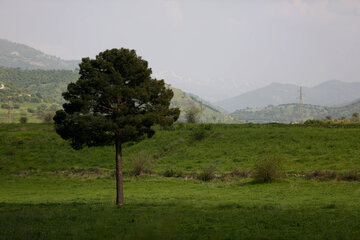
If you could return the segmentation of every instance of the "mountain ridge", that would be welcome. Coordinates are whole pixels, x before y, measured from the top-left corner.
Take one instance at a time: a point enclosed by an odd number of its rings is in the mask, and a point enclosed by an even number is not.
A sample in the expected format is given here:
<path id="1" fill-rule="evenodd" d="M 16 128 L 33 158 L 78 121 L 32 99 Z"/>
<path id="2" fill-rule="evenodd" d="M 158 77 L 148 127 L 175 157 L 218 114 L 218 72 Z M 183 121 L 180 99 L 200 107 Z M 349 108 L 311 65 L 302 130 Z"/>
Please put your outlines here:
<path id="1" fill-rule="evenodd" d="M 78 60 L 64 60 L 58 57 L 53 56 L 36 49 L 24 44 L 18 43 L 13 42 L 5 39 L 0 39 L 0 66 L 16 68 L 18 67 L 24 69 L 35 69 L 52 70 L 56 69 L 63 70 L 73 70 L 77 68 L 80 61 Z"/>
<path id="2" fill-rule="evenodd" d="M 233 111 L 249 108 L 262 108 L 271 105 L 279 105 L 299 102 L 300 86 L 294 84 L 278 83 L 272 83 L 264 87 L 241 94 L 237 96 L 213 103 L 225 109 L 229 112 L 235 112 Z M 303 91 L 303 102 L 307 104 L 325 106 L 338 106 L 345 105 L 359 98 L 360 86 L 360 82 L 345 82 L 337 80 L 329 80 L 312 87 L 302 87 Z"/>

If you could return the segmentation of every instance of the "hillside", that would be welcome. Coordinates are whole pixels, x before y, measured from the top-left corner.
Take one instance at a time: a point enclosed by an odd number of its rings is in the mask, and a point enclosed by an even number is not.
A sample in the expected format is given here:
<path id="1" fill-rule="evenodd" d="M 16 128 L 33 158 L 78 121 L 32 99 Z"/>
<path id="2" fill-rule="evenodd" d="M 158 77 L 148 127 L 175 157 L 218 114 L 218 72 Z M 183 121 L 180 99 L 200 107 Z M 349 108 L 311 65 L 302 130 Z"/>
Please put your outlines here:
<path id="1" fill-rule="evenodd" d="M 78 78 L 78 74 L 76 71 L 64 70 L 27 70 L 23 69 L 13 68 L 0 67 L 0 81 L 7 85 L 11 84 L 24 91 L 32 94 L 42 96 L 51 99 L 51 101 L 61 104 L 63 101 L 61 94 L 66 88 L 66 86 L 71 82 L 75 82 Z"/>
<path id="2" fill-rule="evenodd" d="M 171 106 L 180 108 L 181 112 L 179 120 L 181 122 L 186 122 L 185 115 L 185 111 L 191 107 L 195 107 L 202 110 L 199 117 L 199 122 L 208 123 L 235 123 L 236 121 L 234 118 L 227 114 L 222 112 L 219 108 L 209 103 L 194 95 L 184 92 L 179 89 L 174 88 L 170 87 L 174 91 L 174 96 L 171 102 Z"/>
<path id="3" fill-rule="evenodd" d="M 284 173 L 309 173 L 320 169 L 324 171 L 331 170 L 342 172 L 360 167 L 360 163 L 358 160 L 360 125 L 352 125 L 347 128 L 310 127 L 303 125 L 265 124 L 261 125 L 249 124 L 175 124 L 172 129 L 163 129 L 156 127 L 156 133 L 152 138 L 136 143 L 123 144 L 124 171 L 130 174 L 132 167 L 131 157 L 143 152 L 153 159 L 152 171 L 160 174 L 168 168 L 179 170 L 186 175 L 199 171 L 208 166 L 215 165 L 217 173 L 231 172 L 234 168 L 251 170 L 255 159 L 266 154 L 275 155 L 284 158 Z M 115 150 L 113 146 L 104 147 L 88 148 L 78 151 L 71 148 L 68 142 L 60 138 L 55 132 L 52 124 L 0 124 L 0 134 L 7 137 L 0 139 L 0 144 L 5 147 L 0 148 L 0 168 L 3 173 L 15 174 L 27 170 L 34 170 L 34 174 L 40 173 L 45 174 L 54 171 L 95 168 L 113 170 Z M 200 131 L 204 133 L 201 139 L 196 138 L 196 133 Z M 25 154 L 30 151 L 33 154 Z M 333 141 L 328 141 L 329 137 Z"/>
<path id="4" fill-rule="evenodd" d="M 13 95 L 16 90 L 17 98 L 10 99 L 13 103 L 18 102 L 20 107 L 12 110 L 15 117 L 13 119 L 16 123 L 21 115 L 28 116 L 27 109 L 36 109 L 42 105 L 47 105 L 40 108 L 45 109 L 51 107 L 54 109 L 58 109 L 63 102 L 63 99 L 61 93 L 65 91 L 68 83 L 77 81 L 79 75 L 76 71 L 64 70 L 28 70 L 24 69 L 0 67 L 0 87 L 6 86 L 2 89 L 0 89 L 0 102 L 5 103 L 9 102 L 7 96 Z M 232 117 L 224 113 L 218 108 L 196 96 L 184 92 L 179 89 L 173 88 L 171 87 L 174 92 L 174 96 L 172 102 L 172 106 L 179 107 L 182 112 L 179 121 L 185 121 L 184 112 L 188 107 L 194 107 L 203 108 L 199 119 L 201 122 L 218 123 L 229 123 L 236 122 Z M 7 119 L 7 112 L 4 110 L 0 110 L 0 119 Z M 30 120 L 36 122 L 39 121 L 31 117 Z M 20 96 L 21 94 L 22 100 L 17 100 Z"/>
<path id="5" fill-rule="evenodd" d="M 303 119 L 301 119 L 299 108 L 299 104 L 284 104 L 276 106 L 270 106 L 263 108 L 251 108 L 240 110 L 238 110 L 231 114 L 235 119 L 245 121 L 247 122 L 260 123 L 276 122 L 283 123 L 298 122 L 302 120 L 313 119 L 323 119 L 327 116 L 330 116 L 334 119 L 338 119 L 343 117 L 350 118 L 354 112 L 360 112 L 360 100 L 355 102 L 341 107 L 329 107 L 316 105 L 304 104 L 303 107 Z"/>
<path id="6" fill-rule="evenodd" d="M 279 105 L 299 102 L 300 86 L 289 84 L 273 83 L 268 86 L 245 93 L 235 97 L 216 102 L 215 104 L 231 112 L 238 110 L 249 108 L 262 108 L 271 105 Z M 350 83 L 332 80 L 320 84 L 311 88 L 303 87 L 303 102 L 307 104 L 325 106 L 338 106 L 346 104 L 359 98 L 360 86 L 360 82 L 356 82 Z"/>
<path id="7" fill-rule="evenodd" d="M 12 42 L 4 39 L 0 39 L 0 66 L 10 67 L 14 68 L 35 69 L 47 69 L 45 70 L 54 69 L 62 69 L 73 70 L 78 67 L 79 60 L 63 60 L 60 58 L 54 56 L 48 55 L 40 51 L 26 45 Z"/>

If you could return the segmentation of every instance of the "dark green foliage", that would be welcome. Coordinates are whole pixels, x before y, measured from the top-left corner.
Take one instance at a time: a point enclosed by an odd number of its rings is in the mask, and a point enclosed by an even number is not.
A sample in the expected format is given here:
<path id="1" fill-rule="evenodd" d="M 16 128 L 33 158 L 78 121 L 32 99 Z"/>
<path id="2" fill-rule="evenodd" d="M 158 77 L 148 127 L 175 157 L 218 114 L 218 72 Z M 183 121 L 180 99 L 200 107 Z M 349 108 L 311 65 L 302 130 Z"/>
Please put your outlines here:
<path id="1" fill-rule="evenodd" d="M 270 155 L 265 155 L 260 157 L 255 161 L 254 170 L 254 178 L 266 182 L 273 180 L 280 177 L 281 175 L 282 166 L 283 162 L 278 156 Z"/>
<path id="2" fill-rule="evenodd" d="M 9 107 L 9 105 L 4 103 L 5 104 L 1 104 L 1 108 L 6 109 L 10 108 Z"/>
<path id="3" fill-rule="evenodd" d="M 200 141 L 204 139 L 208 136 L 211 131 L 212 127 L 212 125 L 208 124 L 203 125 L 203 124 L 201 125 L 193 125 L 193 128 L 191 129 L 190 136 L 190 140 L 191 142 L 196 141 Z"/>
<path id="4" fill-rule="evenodd" d="M 62 94 L 66 102 L 63 106 L 64 110 L 57 111 L 54 119 L 57 133 L 65 139 L 71 140 L 71 145 L 78 150 L 85 145 L 92 146 L 112 145 L 117 141 L 124 143 L 130 141 L 137 141 L 143 139 L 145 134 L 150 137 L 154 134 L 153 125 L 157 123 L 163 125 L 170 125 L 178 119 L 179 109 L 169 109 L 170 101 L 173 96 L 173 92 L 165 88 L 164 81 L 151 78 L 151 71 L 148 67 L 148 63 L 137 56 L 135 50 L 119 49 L 114 49 L 101 52 L 95 59 L 83 58 L 80 68 L 80 79 L 75 83 L 69 83 L 67 91 Z"/>
<path id="5" fill-rule="evenodd" d="M 21 117 L 19 121 L 19 122 L 23 124 L 27 123 L 27 119 L 28 121 L 27 117 Z"/>
<path id="6" fill-rule="evenodd" d="M 199 141 L 203 140 L 206 136 L 207 135 L 207 131 L 204 128 L 200 127 L 196 127 L 192 132 L 191 130 L 190 137 L 192 141 Z"/>

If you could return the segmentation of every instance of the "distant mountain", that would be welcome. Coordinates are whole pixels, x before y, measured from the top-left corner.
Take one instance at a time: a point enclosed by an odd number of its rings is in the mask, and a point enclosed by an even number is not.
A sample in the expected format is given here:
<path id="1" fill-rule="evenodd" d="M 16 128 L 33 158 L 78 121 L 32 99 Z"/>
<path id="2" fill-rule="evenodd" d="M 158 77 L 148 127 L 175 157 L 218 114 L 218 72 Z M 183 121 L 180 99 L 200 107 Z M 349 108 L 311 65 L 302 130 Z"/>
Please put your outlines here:
<path id="1" fill-rule="evenodd" d="M 263 108 L 253 108 L 238 110 L 231 114 L 235 119 L 248 122 L 259 123 L 278 122 L 282 123 L 299 122 L 302 120 L 304 121 L 308 119 L 323 119 L 327 116 L 330 116 L 334 119 L 338 119 L 343 117 L 350 118 L 354 112 L 360 112 L 360 98 L 358 100 L 352 103 L 345 106 L 339 107 L 329 107 L 316 105 L 304 104 L 302 108 L 302 115 L 299 109 L 299 104 L 286 104 L 275 106 L 270 106 Z"/>
<path id="2" fill-rule="evenodd" d="M 78 67 L 80 61 L 76 60 L 63 60 L 60 58 L 54 56 L 48 55 L 40 51 L 23 44 L 20 44 L 9 41 L 8 40 L 0 39 L 0 66 L 28 69 L 43 69 L 47 70 L 52 69 L 60 69 L 73 70 Z"/>
<path id="3" fill-rule="evenodd" d="M 238 96 L 214 103 L 230 112 L 237 110 L 248 108 L 262 108 L 269 105 L 275 105 L 294 103 L 299 102 L 299 86 L 292 84 L 273 83 L 265 87 L 242 94 Z M 356 82 L 348 83 L 335 80 L 331 80 L 323 83 L 311 88 L 303 87 L 303 102 L 306 104 L 325 106 L 338 106 L 346 104 L 359 98 L 360 96 L 360 82 Z"/>

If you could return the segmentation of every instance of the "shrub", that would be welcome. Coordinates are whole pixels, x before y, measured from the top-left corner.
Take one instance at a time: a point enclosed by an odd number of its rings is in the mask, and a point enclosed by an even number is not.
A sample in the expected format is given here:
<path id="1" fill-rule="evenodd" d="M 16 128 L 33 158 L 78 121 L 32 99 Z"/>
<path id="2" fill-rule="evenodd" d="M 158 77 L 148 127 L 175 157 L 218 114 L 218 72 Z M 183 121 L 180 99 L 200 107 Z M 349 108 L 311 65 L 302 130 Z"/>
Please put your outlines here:
<path id="1" fill-rule="evenodd" d="M 9 105 L 4 103 L 5 104 L 1 104 L 1 108 L 6 109 L 10 108 L 9 107 Z"/>
<path id="2" fill-rule="evenodd" d="M 315 171 L 307 175 L 308 178 L 327 179 L 335 179 L 337 176 L 336 172 L 332 171 L 324 171 L 318 170 L 316 171 Z"/>
<path id="3" fill-rule="evenodd" d="M 303 123 L 306 125 L 324 125 L 324 122 L 320 120 L 310 119 L 307 120 Z"/>
<path id="4" fill-rule="evenodd" d="M 198 122 L 199 118 L 199 115 L 201 111 L 199 108 L 195 107 L 191 107 L 185 110 L 185 116 L 187 123 L 194 123 Z"/>
<path id="5" fill-rule="evenodd" d="M 195 128 L 192 132 L 191 130 L 190 136 L 191 140 L 195 141 L 199 141 L 203 140 L 206 136 L 207 134 L 207 130 L 206 132 L 205 128 L 201 127 L 199 127 Z"/>
<path id="6" fill-rule="evenodd" d="M 358 171 L 354 169 L 355 170 L 351 170 L 344 173 L 340 178 L 340 180 L 351 181 L 355 181 L 360 180 L 360 178 L 358 174 Z"/>
<path id="7" fill-rule="evenodd" d="M 271 155 L 266 155 L 262 157 L 255 161 L 254 170 L 254 178 L 267 182 L 272 180 L 281 176 L 282 165 L 282 161 L 279 157 Z"/>
<path id="8" fill-rule="evenodd" d="M 35 110 L 31 108 L 29 108 L 26 110 L 30 113 L 35 113 Z"/>
<path id="9" fill-rule="evenodd" d="M 140 152 L 136 154 L 131 156 L 130 158 L 132 166 L 132 174 L 136 176 L 138 176 L 145 173 L 151 173 L 151 171 L 153 163 L 153 159 L 145 152 Z"/>
<path id="10" fill-rule="evenodd" d="M 213 125 L 211 124 L 205 124 L 204 123 L 203 128 L 208 131 L 212 130 Z"/>
<path id="11" fill-rule="evenodd" d="M 176 128 L 172 125 L 168 126 L 170 125 L 163 125 L 165 126 L 161 126 L 161 130 L 168 131 L 174 131 L 175 129 Z"/>
<path id="12" fill-rule="evenodd" d="M 202 172 L 199 174 L 198 174 L 197 178 L 202 181 L 209 181 L 215 178 L 216 177 L 215 173 L 216 167 L 215 165 L 210 165 L 210 166 L 203 168 Z"/>
<path id="13" fill-rule="evenodd" d="M 168 168 L 164 171 L 163 176 L 166 177 L 183 177 L 183 173 L 179 170 L 175 170 L 171 168 Z"/>
<path id="14" fill-rule="evenodd" d="M 231 176 L 234 177 L 240 177 L 245 178 L 250 176 L 250 171 L 243 169 L 244 170 L 240 170 L 236 168 L 234 168 L 230 173 Z"/>
<path id="15" fill-rule="evenodd" d="M 19 122 L 23 124 L 27 123 L 27 119 L 28 121 L 27 117 L 21 117 L 19 120 Z"/>
<path id="16" fill-rule="evenodd" d="M 45 113 L 43 116 L 43 120 L 45 123 L 49 123 L 53 121 L 54 113 Z"/>

